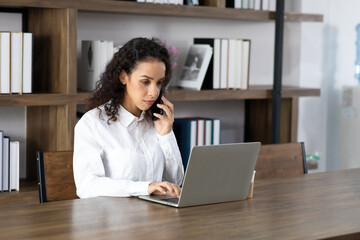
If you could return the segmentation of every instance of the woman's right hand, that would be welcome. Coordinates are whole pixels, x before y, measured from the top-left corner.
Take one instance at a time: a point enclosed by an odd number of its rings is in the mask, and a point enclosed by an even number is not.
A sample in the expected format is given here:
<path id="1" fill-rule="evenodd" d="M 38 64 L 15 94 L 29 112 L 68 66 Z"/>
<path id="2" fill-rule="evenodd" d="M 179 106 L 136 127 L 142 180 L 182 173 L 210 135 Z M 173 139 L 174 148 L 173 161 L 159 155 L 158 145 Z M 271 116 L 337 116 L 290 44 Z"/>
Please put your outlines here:
<path id="1" fill-rule="evenodd" d="M 176 184 L 168 182 L 164 181 L 166 182 L 151 182 L 148 187 L 148 193 L 150 194 L 159 195 L 163 195 L 168 194 L 175 197 L 179 198 L 180 194 L 180 187 Z"/>

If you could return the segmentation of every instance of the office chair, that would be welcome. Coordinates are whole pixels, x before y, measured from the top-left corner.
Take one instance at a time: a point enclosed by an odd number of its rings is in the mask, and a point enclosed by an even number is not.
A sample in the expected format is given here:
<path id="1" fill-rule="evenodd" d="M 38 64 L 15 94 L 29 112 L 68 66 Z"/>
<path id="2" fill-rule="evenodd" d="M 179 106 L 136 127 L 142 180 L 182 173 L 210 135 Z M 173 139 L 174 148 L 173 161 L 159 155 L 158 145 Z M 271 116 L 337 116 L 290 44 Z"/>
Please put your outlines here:
<path id="1" fill-rule="evenodd" d="M 255 167 L 256 173 L 255 179 L 264 179 L 278 177 L 284 177 L 297 176 L 302 175 L 307 173 L 307 167 L 304 142 L 294 143 L 275 144 L 263 145 L 261 146 L 257 162 Z"/>
<path id="2" fill-rule="evenodd" d="M 36 153 L 37 157 L 38 180 L 39 188 L 39 195 L 40 203 L 48 202 L 53 201 L 65 200 L 78 198 L 76 194 L 76 188 L 73 175 L 73 151 L 68 151 L 46 152 L 39 151 Z"/>

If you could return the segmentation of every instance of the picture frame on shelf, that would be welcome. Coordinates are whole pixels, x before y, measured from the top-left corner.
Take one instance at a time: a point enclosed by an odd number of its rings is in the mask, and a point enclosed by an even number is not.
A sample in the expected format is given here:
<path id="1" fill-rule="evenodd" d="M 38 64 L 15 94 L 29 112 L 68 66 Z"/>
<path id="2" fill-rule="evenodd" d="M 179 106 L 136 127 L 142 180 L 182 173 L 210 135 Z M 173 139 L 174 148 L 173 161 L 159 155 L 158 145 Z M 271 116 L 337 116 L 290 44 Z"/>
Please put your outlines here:
<path id="1" fill-rule="evenodd" d="M 201 90 L 202 85 L 204 80 L 207 69 L 208 69 L 212 54 L 213 54 L 213 50 L 211 46 L 207 44 L 195 44 L 190 47 L 187 55 L 186 60 L 181 72 L 180 78 L 178 82 L 178 86 L 183 88 L 187 88 L 197 90 Z"/>

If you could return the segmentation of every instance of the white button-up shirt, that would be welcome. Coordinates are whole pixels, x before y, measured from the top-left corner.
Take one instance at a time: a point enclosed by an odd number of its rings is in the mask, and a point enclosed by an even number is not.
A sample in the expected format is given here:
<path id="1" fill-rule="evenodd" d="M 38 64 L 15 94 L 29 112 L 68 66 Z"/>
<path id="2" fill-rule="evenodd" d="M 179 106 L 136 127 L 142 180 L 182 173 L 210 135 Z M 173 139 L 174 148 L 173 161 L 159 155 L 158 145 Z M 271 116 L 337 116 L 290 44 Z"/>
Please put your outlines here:
<path id="1" fill-rule="evenodd" d="M 87 112 L 78 122 L 75 127 L 73 166 L 75 182 L 77 190 L 77 195 L 81 198 L 101 196 L 117 196 L 122 197 L 142 195 L 148 194 L 148 185 L 152 182 L 168 181 L 180 185 L 182 181 L 184 173 L 180 152 L 173 131 L 164 136 L 159 135 L 156 130 L 152 121 L 145 118 L 145 111 L 137 118 L 120 105 L 118 118 L 116 122 L 110 121 L 110 126 L 107 122 L 108 118 L 105 113 L 104 106 L 100 106 L 102 111 L 100 117 L 98 109 L 93 109 Z"/>

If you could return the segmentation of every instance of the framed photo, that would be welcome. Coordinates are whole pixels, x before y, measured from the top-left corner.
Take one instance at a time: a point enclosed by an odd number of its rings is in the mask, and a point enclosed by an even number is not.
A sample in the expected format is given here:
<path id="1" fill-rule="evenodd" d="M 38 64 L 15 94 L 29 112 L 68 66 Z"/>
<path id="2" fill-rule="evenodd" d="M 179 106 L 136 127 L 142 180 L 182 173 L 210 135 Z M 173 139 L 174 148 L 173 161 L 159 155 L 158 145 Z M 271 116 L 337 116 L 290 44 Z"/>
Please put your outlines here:
<path id="1" fill-rule="evenodd" d="M 193 89 L 197 90 L 201 90 L 201 86 L 202 86 L 207 69 L 208 69 L 210 60 L 213 53 L 213 50 L 211 46 L 207 44 L 195 44 L 190 47 L 186 60 L 179 79 L 178 84 L 180 87 Z"/>

